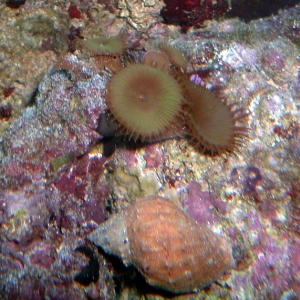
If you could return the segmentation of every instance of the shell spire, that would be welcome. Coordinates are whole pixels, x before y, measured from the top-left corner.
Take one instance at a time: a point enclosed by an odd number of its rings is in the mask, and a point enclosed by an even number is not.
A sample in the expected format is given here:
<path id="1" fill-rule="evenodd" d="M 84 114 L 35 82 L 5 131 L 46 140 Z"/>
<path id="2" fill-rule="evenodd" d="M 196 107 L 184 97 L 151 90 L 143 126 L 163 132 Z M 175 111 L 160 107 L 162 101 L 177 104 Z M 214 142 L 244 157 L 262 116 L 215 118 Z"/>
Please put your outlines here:
<path id="1" fill-rule="evenodd" d="M 130 249 L 127 236 L 127 227 L 125 223 L 126 219 L 123 214 L 116 214 L 104 223 L 100 225 L 97 229 L 89 235 L 88 239 L 94 243 L 102 248 L 106 253 L 116 255 L 120 257 L 125 265 L 130 265 Z"/>

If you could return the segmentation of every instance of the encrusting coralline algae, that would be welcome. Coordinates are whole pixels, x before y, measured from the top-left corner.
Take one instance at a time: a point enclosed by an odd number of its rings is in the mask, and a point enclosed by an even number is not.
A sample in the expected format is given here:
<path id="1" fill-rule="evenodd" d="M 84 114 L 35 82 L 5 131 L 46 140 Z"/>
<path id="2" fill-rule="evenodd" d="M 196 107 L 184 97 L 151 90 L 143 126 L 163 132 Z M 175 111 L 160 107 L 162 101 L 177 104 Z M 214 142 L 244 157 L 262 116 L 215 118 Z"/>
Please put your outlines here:
<path id="1" fill-rule="evenodd" d="M 299 71 L 300 19 L 299 6 L 276 12 L 271 17 L 244 22 L 236 18 L 205 22 L 201 28 L 186 28 L 187 33 L 183 35 L 179 26 L 162 22 L 160 11 L 164 5 L 163 1 L 137 1 L 133 7 L 131 1 L 27 1 L 17 9 L 12 9 L 4 3 L 0 4 L 2 34 L 0 40 L 0 295 L 4 299 L 71 299 L 164 298 L 168 293 L 140 285 L 141 278 L 135 268 L 127 268 L 115 263 L 86 238 L 108 219 L 130 207 L 135 199 L 158 195 L 169 199 L 179 207 L 183 207 L 187 215 L 219 237 L 224 236 L 239 254 L 236 267 L 229 270 L 208 286 L 190 295 L 175 295 L 176 299 L 195 298 L 293 299 L 300 296 L 299 177 L 300 132 L 299 128 L 300 75 Z M 197 84 L 225 97 L 230 105 L 234 103 L 250 113 L 245 125 L 250 128 L 250 142 L 240 149 L 240 154 L 211 157 L 203 155 L 185 139 L 170 139 L 151 144 L 129 141 L 120 137 L 105 138 L 97 131 L 99 116 L 106 113 L 107 85 L 112 75 L 103 65 L 105 59 L 90 55 L 77 47 L 79 41 L 104 35 L 115 36 L 121 32 L 126 33 L 128 43 L 127 56 L 135 62 L 140 62 L 146 51 L 156 49 L 161 42 L 186 55 L 188 77 Z M 66 69 L 54 70 L 64 60 Z M 121 65 L 113 65 L 116 72 Z M 238 1 L 240 5 L 250 1 Z"/>

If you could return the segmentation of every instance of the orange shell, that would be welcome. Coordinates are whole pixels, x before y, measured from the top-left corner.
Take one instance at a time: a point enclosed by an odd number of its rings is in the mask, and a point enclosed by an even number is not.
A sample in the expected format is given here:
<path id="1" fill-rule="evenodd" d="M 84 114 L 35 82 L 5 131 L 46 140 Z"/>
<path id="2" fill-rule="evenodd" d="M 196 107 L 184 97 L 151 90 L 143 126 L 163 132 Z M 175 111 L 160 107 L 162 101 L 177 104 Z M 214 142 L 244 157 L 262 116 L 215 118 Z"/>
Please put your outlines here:
<path id="1" fill-rule="evenodd" d="M 223 273 L 234 265 L 230 244 L 223 238 L 204 226 L 198 224 L 192 220 L 181 210 L 169 200 L 157 196 L 138 200 L 130 209 L 112 217 L 89 236 L 89 239 L 109 253 L 119 255 L 125 263 L 132 263 L 144 276 L 149 284 L 175 293 L 181 293 L 194 291 L 206 286 L 213 281 L 217 280 Z M 99 229 L 102 234 L 97 235 Z"/>

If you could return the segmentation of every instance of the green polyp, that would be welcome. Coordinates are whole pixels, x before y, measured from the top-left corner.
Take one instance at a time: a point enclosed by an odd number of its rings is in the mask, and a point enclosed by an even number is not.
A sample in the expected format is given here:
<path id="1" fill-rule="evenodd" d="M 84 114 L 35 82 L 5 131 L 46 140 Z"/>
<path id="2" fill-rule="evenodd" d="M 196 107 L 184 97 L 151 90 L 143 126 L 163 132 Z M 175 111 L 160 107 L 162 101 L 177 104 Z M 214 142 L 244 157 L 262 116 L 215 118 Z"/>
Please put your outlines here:
<path id="1" fill-rule="evenodd" d="M 124 48 L 122 37 L 122 36 L 118 35 L 116 36 L 110 37 L 102 36 L 95 38 L 90 38 L 83 41 L 83 43 L 84 47 L 90 51 L 95 54 L 119 55 L 123 52 Z"/>

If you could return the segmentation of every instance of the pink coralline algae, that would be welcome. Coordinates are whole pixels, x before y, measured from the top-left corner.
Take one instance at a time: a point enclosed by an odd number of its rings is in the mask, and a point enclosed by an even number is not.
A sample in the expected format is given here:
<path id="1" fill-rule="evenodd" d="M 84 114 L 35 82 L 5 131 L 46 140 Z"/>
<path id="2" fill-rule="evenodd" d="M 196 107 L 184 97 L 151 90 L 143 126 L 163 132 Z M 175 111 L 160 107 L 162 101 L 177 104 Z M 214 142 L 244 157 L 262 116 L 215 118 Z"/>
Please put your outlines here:
<path id="1" fill-rule="evenodd" d="M 218 214 L 225 215 L 227 211 L 227 203 L 217 199 L 213 194 L 207 191 L 202 191 L 199 183 L 192 181 L 187 187 L 187 197 L 183 201 L 183 206 L 189 216 L 195 220 L 200 224 L 207 225 L 208 222 L 212 224 L 221 220 Z"/>
<path id="2" fill-rule="evenodd" d="M 280 240 L 269 237 L 267 233 L 261 232 L 259 235 L 259 243 L 258 247 L 254 251 L 254 255 L 256 256 L 255 261 L 252 266 L 253 270 L 251 281 L 253 285 L 259 291 L 261 286 L 264 286 L 266 282 L 266 278 L 268 278 L 270 286 L 270 292 L 269 297 L 272 299 L 279 299 L 283 290 L 288 290 L 290 284 L 291 278 L 289 278 L 289 274 L 292 274 L 288 267 L 288 263 L 290 247 L 289 243 L 286 241 L 290 238 L 286 235 L 282 235 Z M 259 297 L 259 293 L 257 292 L 257 297 Z"/>
<path id="3" fill-rule="evenodd" d="M 166 5 L 162 10 L 161 14 L 165 21 L 166 22 L 180 25 L 183 32 L 186 32 L 189 27 L 196 25 L 201 25 L 204 21 L 214 19 L 220 18 L 223 14 L 227 12 L 229 8 L 229 4 L 227 0 L 219 0 L 215 1 L 209 0 L 202 0 L 198 1 L 192 0 L 187 0 L 183 1 L 179 0 L 163 0 Z"/>
<path id="4" fill-rule="evenodd" d="M 15 90 L 15 87 L 5 87 L 7 88 L 3 88 L 3 94 L 5 98 L 7 98 L 12 95 Z"/>
<path id="5" fill-rule="evenodd" d="M 155 144 L 151 145 L 148 145 L 145 150 L 146 154 L 145 153 L 144 158 L 146 162 L 146 168 L 154 168 L 158 167 L 162 164 L 164 160 L 164 156 L 162 152 L 158 148 Z"/>
<path id="6" fill-rule="evenodd" d="M 74 275 L 84 268 L 86 261 L 82 254 L 75 252 L 75 248 L 82 244 L 85 233 L 93 228 L 94 224 L 103 222 L 105 218 L 104 201 L 108 196 L 108 189 L 103 179 L 106 160 L 101 154 L 88 152 L 101 136 L 96 131 L 98 113 L 103 110 L 101 93 L 102 81 L 98 76 L 87 82 L 78 82 L 76 88 L 63 72 L 58 71 L 45 78 L 41 83 L 33 106 L 26 108 L 21 117 L 14 121 L 1 140 L 5 154 L 1 153 L 2 157 L 0 169 L 0 281 L 1 299 L 59 299 L 85 299 L 85 295 L 79 285 L 74 284 Z M 101 290 L 102 282 L 93 285 L 93 290 Z M 112 287 L 108 293 L 114 298 L 114 291 Z"/>
<path id="7" fill-rule="evenodd" d="M 114 19 L 121 1 L 102 1 L 72 0 L 67 6 L 63 0 L 49 1 L 28 1 L 16 11 L 2 4 L 7 25 L 20 22 L 20 29 L 35 23 L 37 17 L 51 20 L 43 23 L 48 26 L 53 23 L 55 36 L 41 37 L 34 49 L 27 42 L 16 52 L 18 57 L 24 57 L 23 64 L 14 57 L 15 30 L 3 35 L 6 44 L 1 43 L 0 60 L 8 71 L 0 76 L 0 213 L 0 298 L 6 300 L 72 299 L 81 300 L 162 298 L 166 295 L 146 284 L 141 288 L 136 269 L 127 268 L 100 251 L 86 238 L 98 227 L 104 226 L 105 220 L 113 218 L 135 198 L 156 194 L 171 199 L 202 227 L 207 227 L 215 233 L 222 233 L 233 247 L 233 256 L 238 265 L 216 282 L 192 295 L 177 295 L 176 299 L 190 298 L 255 299 L 300 299 L 300 221 L 299 187 L 300 127 L 299 123 L 300 77 L 298 51 L 300 40 L 300 5 L 275 16 L 246 24 L 236 18 L 202 23 L 207 19 L 221 17 L 229 7 L 226 1 L 165 1 L 166 7 L 161 10 L 166 22 L 159 19 L 142 35 L 128 24 L 126 17 Z M 115 128 L 110 131 L 97 130 L 100 115 L 107 114 L 106 98 L 108 81 L 113 76 L 97 58 L 76 48 L 83 35 L 97 36 L 98 31 L 116 34 L 120 27 L 135 48 L 126 50 L 126 60 L 136 61 L 156 43 L 164 42 L 186 54 L 189 62 L 186 72 L 194 83 L 223 93 L 229 103 L 238 103 L 249 111 L 250 142 L 236 156 L 208 157 L 199 153 L 184 139 L 169 139 L 153 143 L 138 143 L 114 136 Z M 46 78 L 35 80 L 32 89 L 28 85 L 40 67 L 44 67 Z M 33 41 L 40 35 L 25 31 L 21 38 Z M 52 70 L 45 60 L 49 57 L 60 60 Z M 159 1 L 139 1 L 146 5 L 154 3 L 158 13 L 163 3 Z M 180 34 L 177 27 L 166 23 L 178 24 L 188 34 Z M 76 6 L 79 12 L 67 13 L 70 6 Z M 64 42 L 66 52 L 57 58 Z M 60 28 L 64 28 L 63 39 L 59 39 Z M 33 66 L 30 62 L 35 59 L 41 62 Z M 66 26 L 57 25 L 61 20 Z M 9 76 L 17 72 L 19 76 Z M 157 232 L 153 225 L 153 235 Z"/>
<path id="8" fill-rule="evenodd" d="M 51 245 L 48 244 L 44 245 L 40 248 L 36 249 L 36 251 L 30 256 L 30 260 L 33 265 L 39 265 L 43 268 L 49 269 L 54 262 L 55 261 L 56 249 Z"/>
<path id="9" fill-rule="evenodd" d="M 76 5 L 70 5 L 69 9 L 68 10 L 69 15 L 71 19 L 83 19 L 83 17 L 81 13 L 78 9 Z"/>

